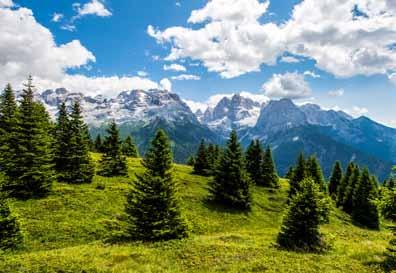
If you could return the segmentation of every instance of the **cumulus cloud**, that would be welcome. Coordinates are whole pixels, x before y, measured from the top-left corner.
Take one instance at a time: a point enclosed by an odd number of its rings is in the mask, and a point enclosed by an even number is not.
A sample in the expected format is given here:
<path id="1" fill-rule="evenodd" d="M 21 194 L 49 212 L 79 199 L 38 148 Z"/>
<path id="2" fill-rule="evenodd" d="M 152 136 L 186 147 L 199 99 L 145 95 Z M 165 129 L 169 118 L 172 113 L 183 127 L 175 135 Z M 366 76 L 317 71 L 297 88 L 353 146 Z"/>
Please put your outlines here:
<path id="1" fill-rule="evenodd" d="M 199 110 L 203 112 L 207 109 L 208 105 L 206 103 L 193 101 L 194 100 L 183 99 L 183 100 L 189 107 L 192 111 L 194 113 L 198 111 Z"/>
<path id="2" fill-rule="evenodd" d="M 180 74 L 182 75 L 174 76 L 171 78 L 174 80 L 199 80 L 201 79 L 200 76 L 188 74 Z"/>
<path id="3" fill-rule="evenodd" d="M 85 4 L 81 6 L 79 3 L 74 4 L 75 9 L 77 10 L 78 14 L 77 16 L 80 17 L 88 15 L 95 15 L 101 17 L 108 17 L 112 15 L 112 14 L 105 6 L 102 1 L 98 0 L 92 0 L 92 1 Z"/>
<path id="4" fill-rule="evenodd" d="M 343 110 L 346 112 L 346 113 L 356 118 L 359 117 L 363 116 L 369 113 L 369 110 L 366 108 L 365 107 L 353 106 L 352 109 Z"/>
<path id="5" fill-rule="evenodd" d="M 160 83 L 159 88 L 167 91 L 172 91 L 172 84 L 170 80 L 166 78 L 165 78 L 161 80 Z"/>
<path id="6" fill-rule="evenodd" d="M 53 22 L 57 22 L 61 21 L 64 16 L 63 14 L 59 13 L 54 13 L 52 16 L 52 20 Z"/>
<path id="7" fill-rule="evenodd" d="M 268 22 L 262 23 L 259 19 L 266 15 L 269 3 L 256 0 L 211 0 L 202 9 L 193 10 L 187 22 L 196 25 L 196 27 L 171 27 L 162 31 L 149 26 L 147 30 L 148 34 L 156 39 L 158 43 L 169 43 L 172 47 L 166 59 L 174 61 L 185 58 L 200 60 L 209 71 L 218 73 L 225 78 L 233 78 L 249 72 L 259 71 L 262 64 L 274 65 L 278 57 L 288 52 L 296 56 L 304 57 L 315 60 L 317 67 L 338 77 L 351 77 L 357 75 L 364 75 L 383 74 L 396 70 L 396 51 L 389 47 L 396 39 L 396 3 L 391 0 L 304 0 L 294 6 L 289 19 L 282 23 Z M 356 8 L 363 14 L 368 16 L 360 16 L 352 11 Z"/>
<path id="8" fill-rule="evenodd" d="M 185 72 L 186 70 L 186 69 L 183 65 L 177 64 L 172 64 L 168 65 L 164 65 L 163 68 L 166 71 L 172 70 L 170 71 Z"/>
<path id="9" fill-rule="evenodd" d="M 284 74 L 274 74 L 267 82 L 263 84 L 262 88 L 265 95 L 271 98 L 281 98 L 298 99 L 305 98 L 309 97 L 311 93 L 311 89 L 309 85 L 305 80 L 304 75 L 300 74 L 296 72 L 290 73 L 288 72 Z"/>
<path id="10" fill-rule="evenodd" d="M 339 97 L 343 96 L 345 92 L 344 89 L 335 89 L 337 90 L 332 90 L 328 92 L 328 95 L 331 97 Z"/>
<path id="11" fill-rule="evenodd" d="M 138 71 L 137 74 L 139 77 L 147 77 L 149 74 L 145 71 Z"/>
<path id="12" fill-rule="evenodd" d="M 9 8 L 14 6 L 14 4 L 12 0 L 0 0 L 0 8 Z"/>

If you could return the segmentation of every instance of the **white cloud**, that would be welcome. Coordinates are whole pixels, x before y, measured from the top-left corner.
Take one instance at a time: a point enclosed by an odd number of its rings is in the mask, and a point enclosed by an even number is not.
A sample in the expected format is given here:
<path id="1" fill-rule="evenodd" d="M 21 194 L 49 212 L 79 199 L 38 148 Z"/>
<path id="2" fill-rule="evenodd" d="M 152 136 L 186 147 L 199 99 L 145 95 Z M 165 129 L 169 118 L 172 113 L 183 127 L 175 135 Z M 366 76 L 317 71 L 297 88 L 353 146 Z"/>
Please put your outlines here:
<path id="1" fill-rule="evenodd" d="M 145 71 L 138 71 L 137 74 L 139 77 L 147 77 L 149 74 Z"/>
<path id="2" fill-rule="evenodd" d="M 64 15 L 60 13 L 54 13 L 52 16 L 52 21 L 54 22 L 58 22 L 63 19 Z"/>
<path id="3" fill-rule="evenodd" d="M 166 78 L 165 78 L 161 80 L 160 83 L 160 89 L 162 89 L 168 91 L 172 91 L 172 84 L 170 80 Z"/>
<path id="4" fill-rule="evenodd" d="M 108 17 L 112 15 L 112 14 L 104 5 L 102 1 L 98 0 L 92 0 L 92 1 L 85 4 L 81 7 L 80 3 L 75 3 L 74 6 L 76 9 L 78 13 L 78 17 L 80 17 L 88 15 L 95 15 L 101 17 Z"/>
<path id="5" fill-rule="evenodd" d="M 314 78 L 320 78 L 321 76 L 317 74 L 313 71 L 308 71 L 308 70 L 304 72 L 304 75 L 307 76 Z"/>
<path id="6" fill-rule="evenodd" d="M 285 98 L 296 99 L 305 98 L 309 97 L 311 93 L 311 89 L 308 84 L 305 80 L 303 75 L 296 72 L 292 73 L 288 72 L 284 74 L 274 74 L 267 82 L 263 84 L 262 88 L 264 91 L 265 95 L 271 98 Z"/>
<path id="7" fill-rule="evenodd" d="M 174 76 L 171 78 L 174 80 L 199 80 L 201 79 L 200 76 L 188 74 L 180 74 L 182 75 Z"/>
<path id="8" fill-rule="evenodd" d="M 14 6 L 14 4 L 12 0 L 0 0 L 0 8 L 9 8 Z"/>
<path id="9" fill-rule="evenodd" d="M 366 108 L 365 107 L 353 106 L 352 109 L 344 110 L 346 113 L 356 118 L 367 114 L 369 113 L 369 110 Z"/>
<path id="10" fill-rule="evenodd" d="M 178 7 L 181 7 L 181 3 L 178 1 L 174 4 Z"/>
<path id="11" fill-rule="evenodd" d="M 337 90 L 332 90 L 328 92 L 328 95 L 331 97 L 339 97 L 343 96 L 345 92 L 344 89 L 335 89 Z"/>
<path id="12" fill-rule="evenodd" d="M 189 107 L 192 111 L 194 113 L 200 110 L 203 112 L 207 109 L 208 105 L 205 103 L 193 101 L 194 100 L 183 99 L 183 100 Z"/>
<path id="13" fill-rule="evenodd" d="M 173 70 L 171 71 L 184 72 L 186 71 L 186 69 L 183 65 L 177 64 L 171 64 L 169 65 L 164 65 L 163 68 L 165 71 Z"/>
<path id="14" fill-rule="evenodd" d="M 292 56 L 282 56 L 280 60 L 281 62 L 288 63 L 299 63 L 300 61 L 300 60 Z"/>

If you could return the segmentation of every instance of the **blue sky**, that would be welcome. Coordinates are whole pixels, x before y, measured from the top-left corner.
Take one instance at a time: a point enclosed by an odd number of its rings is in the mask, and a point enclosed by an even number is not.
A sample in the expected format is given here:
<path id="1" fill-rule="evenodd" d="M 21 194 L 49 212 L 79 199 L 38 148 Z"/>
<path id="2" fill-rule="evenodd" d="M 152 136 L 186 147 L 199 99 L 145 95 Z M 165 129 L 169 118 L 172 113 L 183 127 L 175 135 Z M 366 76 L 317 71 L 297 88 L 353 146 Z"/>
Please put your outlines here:
<path id="1" fill-rule="evenodd" d="M 275 99 L 288 96 L 298 103 L 313 102 L 327 108 L 342 109 L 356 116 L 363 114 L 396 128 L 396 53 L 392 46 L 396 41 L 396 5 L 390 0 L 328 0 L 324 1 L 304 0 L 265 1 L 259 0 L 196 0 L 192 1 L 178 0 L 84 0 L 72 2 L 68 0 L 39 0 L 0 0 L 0 45 L 0 67 L 5 72 L 0 78 L 0 85 L 8 81 L 18 86 L 27 73 L 37 74 L 39 88 L 62 86 L 89 94 L 104 93 L 111 97 L 124 89 L 160 87 L 171 89 L 185 99 L 206 104 L 212 95 L 245 91 Z M 37 38 L 38 42 L 31 50 L 23 50 Z"/>

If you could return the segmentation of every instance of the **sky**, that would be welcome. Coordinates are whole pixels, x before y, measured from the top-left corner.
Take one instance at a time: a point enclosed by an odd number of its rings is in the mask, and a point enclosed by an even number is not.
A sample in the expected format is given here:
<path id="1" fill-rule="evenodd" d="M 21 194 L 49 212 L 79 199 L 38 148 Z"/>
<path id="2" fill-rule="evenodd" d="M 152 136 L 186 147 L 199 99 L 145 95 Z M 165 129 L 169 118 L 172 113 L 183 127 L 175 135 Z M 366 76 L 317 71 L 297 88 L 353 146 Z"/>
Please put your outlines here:
<path id="1" fill-rule="evenodd" d="M 264 101 L 271 99 L 289 98 L 300 104 L 308 102 L 318 104 L 324 108 L 342 110 L 356 117 L 364 115 L 389 126 L 396 127 L 396 1 L 392 0 L 226 0 L 74 0 L 39 0 L 0 0 L 0 87 L 9 82 L 19 89 L 29 74 L 33 75 L 37 89 L 64 87 L 74 92 L 81 92 L 87 95 L 103 95 L 111 97 L 124 90 L 160 88 L 177 93 L 195 110 L 212 105 L 224 94 L 242 93 L 247 96 Z"/>

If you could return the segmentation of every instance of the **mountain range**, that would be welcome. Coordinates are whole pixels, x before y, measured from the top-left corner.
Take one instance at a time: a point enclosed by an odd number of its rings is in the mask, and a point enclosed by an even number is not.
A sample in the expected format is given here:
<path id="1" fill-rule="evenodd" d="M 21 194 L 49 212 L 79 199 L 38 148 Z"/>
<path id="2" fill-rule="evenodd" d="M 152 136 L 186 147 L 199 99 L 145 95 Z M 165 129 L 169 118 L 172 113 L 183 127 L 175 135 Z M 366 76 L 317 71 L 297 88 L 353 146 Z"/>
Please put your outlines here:
<path id="1" fill-rule="evenodd" d="M 342 111 L 324 110 L 314 103 L 298 106 L 288 99 L 275 100 L 264 103 L 237 94 L 230 97 L 224 97 L 213 107 L 209 107 L 204 111 L 193 112 L 185 102 L 176 94 L 163 90 L 135 90 L 122 92 L 114 98 L 106 98 L 102 96 L 85 96 L 81 93 L 72 93 L 63 88 L 47 90 L 36 96 L 46 107 L 52 116 L 56 117 L 59 105 L 63 100 L 69 104 L 76 99 L 80 100 L 84 111 L 84 117 L 89 126 L 93 136 L 104 133 L 107 121 L 114 120 L 119 124 L 122 137 L 132 133 L 141 151 L 145 150 L 151 137 L 158 128 L 164 129 L 170 136 L 176 161 L 182 162 L 195 151 L 201 139 L 214 143 L 223 144 L 232 129 L 237 131 L 245 148 L 254 139 L 259 139 L 266 145 L 272 146 L 279 173 L 284 174 L 293 163 L 301 151 L 307 154 L 315 154 L 321 162 L 326 176 L 328 176 L 335 160 L 340 160 L 344 166 L 350 161 L 355 161 L 359 164 L 367 166 L 382 179 L 388 175 L 391 167 L 396 161 L 396 130 L 380 124 L 366 117 L 354 118 Z"/>

